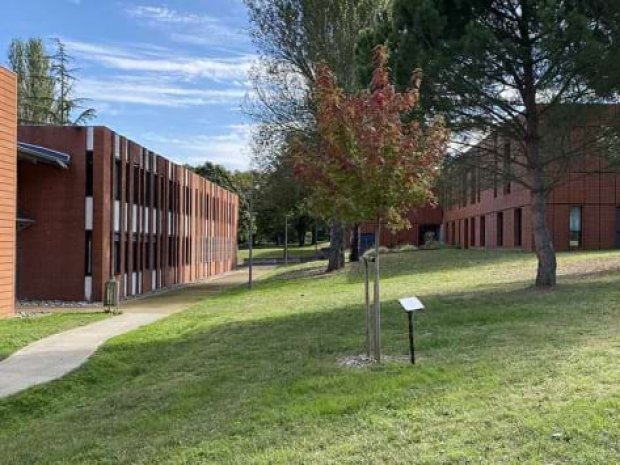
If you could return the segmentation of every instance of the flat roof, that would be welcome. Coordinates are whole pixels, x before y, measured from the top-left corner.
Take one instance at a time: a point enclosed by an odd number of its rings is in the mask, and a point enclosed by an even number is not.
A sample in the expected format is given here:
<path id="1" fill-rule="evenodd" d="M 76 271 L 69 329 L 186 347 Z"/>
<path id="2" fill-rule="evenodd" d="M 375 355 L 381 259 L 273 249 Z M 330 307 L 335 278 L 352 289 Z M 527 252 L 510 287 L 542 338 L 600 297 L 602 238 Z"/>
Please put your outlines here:
<path id="1" fill-rule="evenodd" d="M 65 153 L 32 144 L 21 142 L 17 143 L 18 154 L 19 158 L 29 160 L 35 163 L 39 162 L 58 166 L 64 169 L 67 169 L 71 161 L 71 156 Z"/>

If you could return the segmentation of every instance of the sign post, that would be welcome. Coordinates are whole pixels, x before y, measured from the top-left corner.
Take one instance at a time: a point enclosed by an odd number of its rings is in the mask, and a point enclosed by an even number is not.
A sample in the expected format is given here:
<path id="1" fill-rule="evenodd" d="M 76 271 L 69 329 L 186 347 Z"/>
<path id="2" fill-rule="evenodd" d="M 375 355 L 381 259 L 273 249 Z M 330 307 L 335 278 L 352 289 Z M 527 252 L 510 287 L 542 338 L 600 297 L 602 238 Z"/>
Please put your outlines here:
<path id="1" fill-rule="evenodd" d="M 422 310 L 425 308 L 421 301 L 416 297 L 410 297 L 408 298 L 400 299 L 399 301 L 403 309 L 408 315 L 409 342 L 410 350 L 410 355 L 411 363 L 415 365 L 415 357 L 414 334 L 414 313 Z"/>

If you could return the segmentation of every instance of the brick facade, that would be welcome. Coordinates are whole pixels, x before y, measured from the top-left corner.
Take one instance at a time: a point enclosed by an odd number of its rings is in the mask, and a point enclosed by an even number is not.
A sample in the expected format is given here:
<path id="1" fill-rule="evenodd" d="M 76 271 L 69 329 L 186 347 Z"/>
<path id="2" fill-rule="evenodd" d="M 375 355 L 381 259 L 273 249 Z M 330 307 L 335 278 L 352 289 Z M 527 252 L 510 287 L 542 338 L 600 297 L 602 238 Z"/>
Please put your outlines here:
<path id="1" fill-rule="evenodd" d="M 546 209 L 547 221 L 555 249 L 561 251 L 576 249 L 592 250 L 620 248 L 620 174 L 608 168 L 604 160 L 588 154 L 573 166 L 547 198 Z M 466 248 L 518 248 L 529 251 L 534 251 L 534 241 L 532 225 L 531 196 L 529 191 L 515 183 L 500 183 L 493 188 L 482 189 L 469 182 L 473 177 L 467 176 L 467 181 L 457 200 L 444 205 L 443 236 L 446 243 Z M 577 209 L 581 220 L 580 241 L 570 241 L 570 209 Z M 478 193 L 472 193 L 477 187 Z"/>
<path id="2" fill-rule="evenodd" d="M 16 232 L 15 220 L 16 216 L 16 179 L 17 161 L 16 142 L 17 120 L 17 103 L 16 76 L 0 66 L 0 317 L 11 315 L 14 309 L 15 250 Z"/>
<path id="3" fill-rule="evenodd" d="M 18 207 L 21 216 L 32 219 L 34 224 L 18 234 L 19 271 L 18 276 L 18 299 L 55 299 L 69 301 L 102 301 L 105 282 L 112 276 L 119 282 L 121 297 L 140 295 L 162 288 L 192 282 L 233 270 L 236 265 L 236 242 L 238 215 L 238 199 L 236 195 L 104 127 L 20 127 L 19 140 L 71 154 L 71 164 L 67 170 L 20 161 Z"/>

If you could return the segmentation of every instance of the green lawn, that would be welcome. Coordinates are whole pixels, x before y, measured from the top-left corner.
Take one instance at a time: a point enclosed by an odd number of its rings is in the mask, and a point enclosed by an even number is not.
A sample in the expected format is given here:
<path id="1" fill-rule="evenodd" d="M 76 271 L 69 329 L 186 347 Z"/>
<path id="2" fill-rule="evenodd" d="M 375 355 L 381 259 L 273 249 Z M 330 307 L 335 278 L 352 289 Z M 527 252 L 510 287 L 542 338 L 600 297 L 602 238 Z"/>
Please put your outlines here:
<path id="1" fill-rule="evenodd" d="M 258 259 L 284 258 L 284 246 L 280 247 L 257 247 L 253 249 L 253 258 Z M 300 257 L 304 258 L 309 257 L 314 257 L 316 254 L 316 247 L 313 245 L 307 245 L 303 247 L 300 247 L 296 245 L 290 244 L 288 249 L 289 257 Z M 238 253 L 238 260 L 240 263 L 249 258 L 249 253 L 248 249 L 240 249 Z M 323 243 L 318 244 L 318 249 L 320 249 L 329 246 L 328 241 Z"/>
<path id="2" fill-rule="evenodd" d="M 12 353 L 21 348 L 41 338 L 79 326 L 91 323 L 106 317 L 106 314 L 79 314 L 52 314 L 41 316 L 25 318 L 13 318 L 0 320 L 0 360 L 5 358 Z"/>
<path id="3" fill-rule="evenodd" d="M 617 464 L 620 457 L 620 270 L 620 252 L 560 255 L 561 284 L 554 292 L 539 292 L 530 288 L 535 262 L 530 254 L 444 250 L 386 255 L 383 261 L 383 351 L 394 358 L 379 368 L 340 368 L 339 358 L 363 351 L 362 286 L 359 273 L 353 269 L 331 276 L 317 275 L 316 263 L 293 267 L 256 286 L 256 290 L 237 289 L 212 298 L 179 315 L 110 341 L 86 365 L 64 379 L 0 402 L 0 462 L 4 464 L 319 464 Z M 412 294 L 420 295 L 429 308 L 417 320 L 419 364 L 413 367 L 406 362 L 407 346 L 406 320 L 395 299 Z"/>

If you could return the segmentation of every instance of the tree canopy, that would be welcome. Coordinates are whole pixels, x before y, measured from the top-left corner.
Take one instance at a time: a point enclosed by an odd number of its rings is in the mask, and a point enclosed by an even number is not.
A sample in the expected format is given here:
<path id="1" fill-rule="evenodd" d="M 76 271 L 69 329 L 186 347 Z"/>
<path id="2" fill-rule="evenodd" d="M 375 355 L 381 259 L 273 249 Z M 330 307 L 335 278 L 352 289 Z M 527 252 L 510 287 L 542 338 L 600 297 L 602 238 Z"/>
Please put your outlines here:
<path id="1" fill-rule="evenodd" d="M 484 171 L 487 177 L 499 177 L 522 185 L 531 192 L 536 251 L 539 259 L 537 285 L 544 287 L 556 285 L 555 253 L 545 215 L 545 200 L 549 193 L 586 151 L 592 150 L 603 136 L 605 127 L 613 127 L 617 122 L 596 118 L 601 131 L 589 135 L 589 143 L 582 143 L 580 150 L 564 142 L 583 115 L 582 104 L 607 103 L 614 99 L 620 85 L 616 63 L 620 57 L 620 3 L 600 0 L 395 0 L 388 12 L 390 28 L 383 26 L 365 34 L 357 57 L 363 66 L 368 43 L 374 40 L 388 43 L 393 53 L 392 65 L 399 85 L 405 86 L 412 68 L 424 69 L 423 101 L 417 116 L 421 120 L 437 113 L 445 114 L 455 135 L 452 147 L 456 155 L 477 147 L 466 159 L 471 168 Z M 513 149 L 506 153 L 506 143 L 512 143 Z M 497 158 L 502 160 L 508 155 L 507 163 L 496 163 Z"/>

